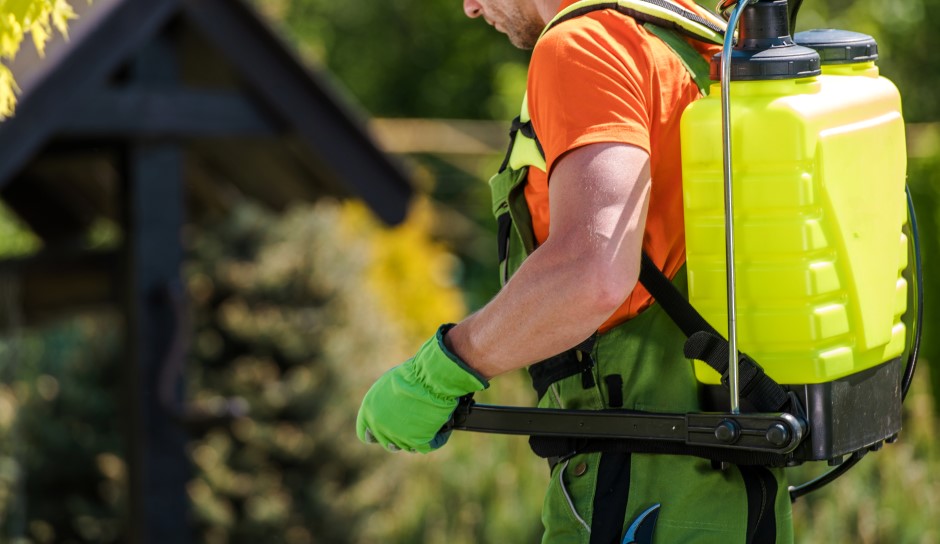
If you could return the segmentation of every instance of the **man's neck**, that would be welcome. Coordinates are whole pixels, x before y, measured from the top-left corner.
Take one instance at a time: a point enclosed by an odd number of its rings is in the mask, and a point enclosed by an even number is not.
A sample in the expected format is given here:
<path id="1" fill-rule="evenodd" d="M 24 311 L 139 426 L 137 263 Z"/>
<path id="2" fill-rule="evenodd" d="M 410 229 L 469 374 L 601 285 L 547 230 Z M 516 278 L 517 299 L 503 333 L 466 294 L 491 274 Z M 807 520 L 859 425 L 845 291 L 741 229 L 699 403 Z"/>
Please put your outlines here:
<path id="1" fill-rule="evenodd" d="M 540 16 L 543 20 L 545 24 L 548 24 L 561 9 L 562 0 L 535 0 L 536 8 Z"/>

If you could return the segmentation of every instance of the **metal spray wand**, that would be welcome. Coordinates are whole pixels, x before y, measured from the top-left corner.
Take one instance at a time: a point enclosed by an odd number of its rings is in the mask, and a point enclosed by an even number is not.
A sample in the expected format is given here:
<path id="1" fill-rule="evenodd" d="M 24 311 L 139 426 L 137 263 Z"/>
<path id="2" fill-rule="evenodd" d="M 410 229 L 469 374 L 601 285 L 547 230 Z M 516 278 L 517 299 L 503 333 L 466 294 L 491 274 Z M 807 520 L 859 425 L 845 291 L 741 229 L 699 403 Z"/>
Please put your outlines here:
<path id="1" fill-rule="evenodd" d="M 721 55 L 721 83 L 722 132 L 726 247 L 726 268 L 727 290 L 729 359 L 730 412 L 736 414 L 740 413 L 739 377 L 736 320 L 736 306 L 733 215 L 732 156 L 730 108 L 731 55 L 734 42 L 734 34 L 741 14 L 751 0 L 739 0 L 729 19 L 724 39 L 723 49 Z"/>

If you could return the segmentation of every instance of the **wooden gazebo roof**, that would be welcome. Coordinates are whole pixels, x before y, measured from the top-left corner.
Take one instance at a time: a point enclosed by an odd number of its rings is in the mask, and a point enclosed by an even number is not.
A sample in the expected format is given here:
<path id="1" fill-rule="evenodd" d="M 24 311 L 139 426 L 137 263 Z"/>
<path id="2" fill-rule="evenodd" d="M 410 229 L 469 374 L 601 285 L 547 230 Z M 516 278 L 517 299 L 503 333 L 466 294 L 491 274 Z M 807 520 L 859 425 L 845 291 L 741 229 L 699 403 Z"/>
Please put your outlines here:
<path id="1" fill-rule="evenodd" d="M 222 213 L 242 194 L 276 209 L 326 196 L 360 198 L 383 220 L 391 225 L 404 219 L 412 188 L 402 173 L 370 139 L 359 119 L 318 73 L 303 65 L 241 0 L 95 0 L 90 5 L 81 0 L 72 3 L 80 17 L 70 25 L 70 39 L 50 42 L 44 59 L 25 49 L 11 66 L 22 90 L 16 115 L 0 123 L 0 197 L 44 242 L 39 255 L 0 263 L 0 271 L 18 277 L 23 314 L 27 319 L 87 304 L 109 304 L 121 308 L 126 322 L 127 352 L 124 381 L 130 496 L 127 542 L 189 542 L 185 435 L 174 419 L 185 413 L 179 394 L 179 369 L 185 348 L 181 232 L 184 222 L 207 214 Z M 120 228 L 120 248 L 90 252 L 83 242 L 91 224 L 104 218 Z"/>
<path id="2" fill-rule="evenodd" d="M 43 238 L 71 232 L 97 214 L 113 217 L 118 213 L 107 194 L 118 169 L 112 154 L 116 144 L 128 140 L 176 140 L 184 142 L 184 164 L 191 215 L 223 206 L 225 194 L 235 189 L 278 209 L 295 200 L 311 200 L 325 195 L 361 197 L 385 222 L 396 223 L 404 217 L 411 189 L 401 172 L 370 140 L 361 121 L 318 72 L 303 65 L 241 0 L 96 0 L 92 3 L 73 2 L 80 17 L 72 22 L 69 41 L 59 38 L 49 45 L 44 60 L 26 46 L 12 66 L 22 91 L 16 115 L 0 124 L 0 184 L 9 203 Z M 151 72 L 152 84 L 131 80 L 142 64 Z M 160 54 L 151 45 L 156 41 L 163 43 L 164 57 L 172 59 L 156 67 Z M 47 213 L 51 201 L 57 213 Z"/>

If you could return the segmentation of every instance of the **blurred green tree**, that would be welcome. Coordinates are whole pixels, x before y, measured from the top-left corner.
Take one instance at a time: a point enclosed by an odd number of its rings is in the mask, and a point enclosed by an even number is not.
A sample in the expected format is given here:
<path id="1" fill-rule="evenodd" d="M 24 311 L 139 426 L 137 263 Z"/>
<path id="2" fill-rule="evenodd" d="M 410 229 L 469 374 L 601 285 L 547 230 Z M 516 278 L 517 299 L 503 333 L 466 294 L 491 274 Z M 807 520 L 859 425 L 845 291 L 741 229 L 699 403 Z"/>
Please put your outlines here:
<path id="1" fill-rule="evenodd" d="M 192 458 L 199 476 L 190 485 L 201 542 L 235 542 L 529 542 L 538 538 L 538 513 L 545 465 L 529 455 L 524 439 L 456 436 L 446 449 L 428 456 L 394 455 L 359 443 L 355 435 L 355 419 L 360 399 L 377 376 L 410 354 L 440 323 L 458 318 L 464 311 L 459 292 L 451 284 L 453 257 L 426 236 L 430 216 L 424 203 L 417 203 L 407 223 L 392 230 L 383 230 L 361 205 L 324 202 L 313 208 L 299 206 L 280 219 L 246 204 L 221 223 L 192 236 L 192 256 L 187 273 L 195 326 L 189 386 L 194 404 L 209 414 L 217 407 L 244 406 L 248 413 L 208 426 L 192 445 Z M 499 388 L 499 394 L 523 404 L 517 375 Z"/>
<path id="2" fill-rule="evenodd" d="M 343 83 L 371 115 L 393 117 L 483 118 L 509 119 L 517 114 L 528 53 L 515 49 L 500 35 L 480 21 L 470 25 L 458 3 L 447 0 L 404 0 L 393 2 L 356 3 L 327 0 L 255 0 L 258 8 L 281 27 L 306 59 L 324 66 Z"/>
<path id="3" fill-rule="evenodd" d="M 940 45 L 940 39 L 933 30 L 940 24 L 940 0 L 907 0 L 903 2 L 883 2 L 876 0 L 832 0 L 814 1 L 810 0 L 803 3 L 797 23 L 797 31 L 813 28 L 840 28 L 871 34 L 879 43 L 879 66 L 882 74 L 895 82 L 901 91 L 905 110 L 905 119 L 910 122 L 940 121 L 940 104 L 935 98 L 934 90 L 940 82 L 940 58 L 934 53 Z"/>
<path id="4" fill-rule="evenodd" d="M 517 115 L 524 89 L 529 53 L 512 47 L 506 38 L 480 20 L 468 21 L 459 3 L 448 0 L 381 2 L 367 4 L 335 2 L 327 0 L 253 0 L 260 11 L 291 41 L 305 60 L 326 68 L 371 117 L 401 117 L 494 119 L 506 122 Z M 500 163 L 498 157 L 481 157 L 456 163 L 450 157 L 414 155 L 407 159 L 430 173 L 431 182 L 422 187 L 439 206 L 468 220 L 480 237 L 472 243 L 458 243 L 441 216 L 437 221 L 439 238 L 452 243 L 461 265 L 460 283 L 471 311 L 485 303 L 497 290 L 495 244 L 489 243 L 496 228 L 489 209 L 488 188 L 484 182 Z"/>
<path id="5" fill-rule="evenodd" d="M 123 449 L 119 405 L 121 398 L 119 345 L 120 317 L 112 312 L 101 312 L 71 318 L 33 330 L 18 328 L 15 322 L 7 325 L 0 340 L 0 373 L 2 380 L 0 387 L 0 541 L 17 543 L 90 542 L 108 543 L 121 541 L 126 499 L 126 468 L 122 458 Z M 15 287 L 5 278 L 0 281 L 5 319 L 14 314 Z"/>

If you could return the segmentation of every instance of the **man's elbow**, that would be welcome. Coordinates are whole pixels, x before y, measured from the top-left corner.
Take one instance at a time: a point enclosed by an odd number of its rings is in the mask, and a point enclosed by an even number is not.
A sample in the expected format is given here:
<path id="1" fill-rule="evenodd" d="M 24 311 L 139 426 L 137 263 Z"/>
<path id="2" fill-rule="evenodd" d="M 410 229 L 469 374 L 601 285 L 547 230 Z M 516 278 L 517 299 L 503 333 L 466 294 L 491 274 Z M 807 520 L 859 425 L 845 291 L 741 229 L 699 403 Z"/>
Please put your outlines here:
<path id="1" fill-rule="evenodd" d="M 615 312 L 623 303 L 636 286 L 639 274 L 639 263 L 635 266 L 616 266 L 610 263 L 596 263 L 590 266 L 589 280 L 584 282 L 585 294 L 585 299 L 591 308 L 591 313 L 602 315 L 605 319 Z"/>

